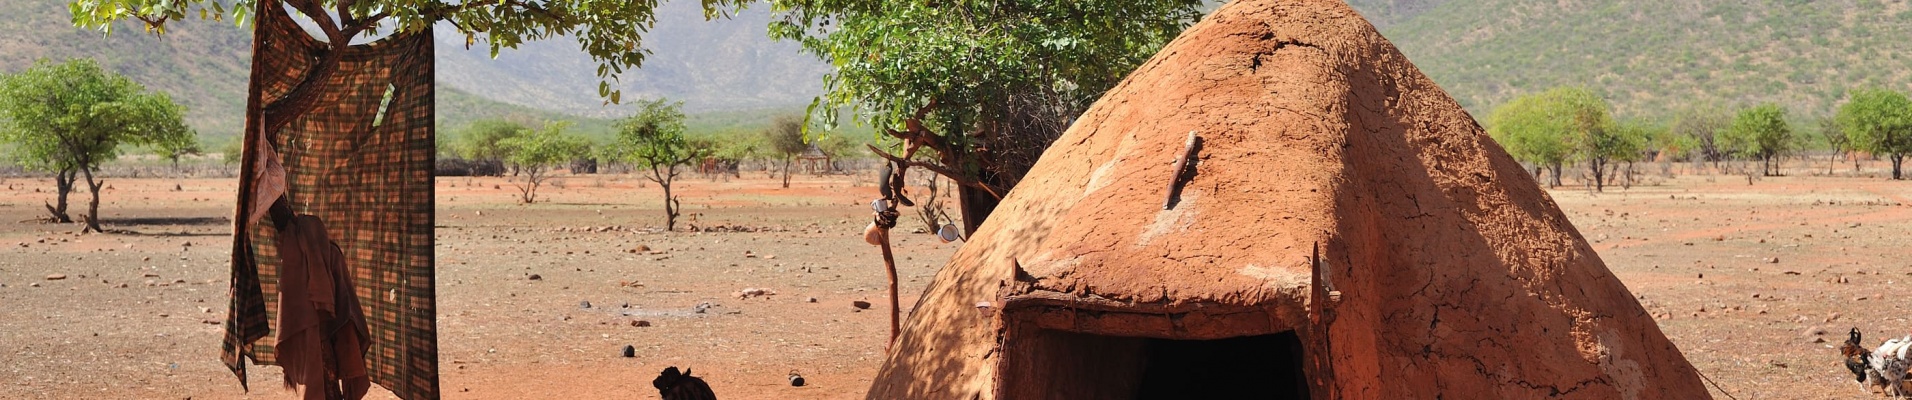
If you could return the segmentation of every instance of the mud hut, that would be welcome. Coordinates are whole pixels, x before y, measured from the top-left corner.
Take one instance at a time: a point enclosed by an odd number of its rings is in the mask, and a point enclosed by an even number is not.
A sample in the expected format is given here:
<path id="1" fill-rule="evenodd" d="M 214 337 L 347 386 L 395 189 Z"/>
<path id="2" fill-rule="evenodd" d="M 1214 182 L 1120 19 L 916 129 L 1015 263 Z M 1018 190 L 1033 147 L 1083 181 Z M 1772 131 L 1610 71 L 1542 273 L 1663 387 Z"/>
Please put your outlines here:
<path id="1" fill-rule="evenodd" d="M 926 289 L 870 389 L 870 399 L 1308 398 L 1325 399 L 1446 398 L 1576 399 L 1710 398 L 1693 368 L 1535 181 L 1467 113 L 1349 7 L 1336 0 L 1237 0 L 1193 26 L 1101 99 L 1058 140 Z M 1199 137 L 1186 171 L 1173 170 L 1191 130 Z"/>

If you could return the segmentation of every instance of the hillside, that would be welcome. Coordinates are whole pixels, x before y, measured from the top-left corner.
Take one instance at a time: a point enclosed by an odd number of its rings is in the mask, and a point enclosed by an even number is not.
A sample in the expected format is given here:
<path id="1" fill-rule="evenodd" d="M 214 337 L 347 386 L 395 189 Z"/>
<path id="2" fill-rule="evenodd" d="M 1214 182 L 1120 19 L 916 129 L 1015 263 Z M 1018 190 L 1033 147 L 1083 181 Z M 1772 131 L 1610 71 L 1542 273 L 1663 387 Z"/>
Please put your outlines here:
<path id="1" fill-rule="evenodd" d="M 220 143 L 237 134 L 242 121 L 251 42 L 250 31 L 225 22 L 194 19 L 169 23 L 166 37 L 147 36 L 136 25 L 126 24 L 109 37 L 71 26 L 64 0 L 7 0 L 0 3 L 0 60 L 0 73 L 18 72 L 40 58 L 93 57 L 105 67 L 127 75 L 150 88 L 167 92 L 189 108 L 188 120 L 209 142 Z M 662 96 L 685 101 L 687 112 L 728 115 L 767 109 L 800 111 L 820 90 L 825 64 L 801 53 L 794 44 L 773 42 L 764 35 L 769 12 L 755 9 L 725 20 L 704 21 L 697 1 L 675 1 L 660 6 L 660 20 L 647 36 L 645 46 L 653 52 L 641 69 L 628 74 L 622 82 L 626 99 Z M 492 60 L 485 48 L 463 49 L 463 37 L 441 30 L 438 55 L 442 121 L 457 121 L 483 110 L 554 117 L 563 114 L 599 117 L 622 116 L 630 107 L 604 107 L 596 92 L 595 65 L 569 41 L 532 42 Z M 579 129 L 593 129 L 587 121 Z"/>
<path id="2" fill-rule="evenodd" d="M 1693 104 L 1738 106 L 1771 101 L 1787 106 L 1794 118 L 1830 114 L 1850 88 L 1868 86 L 1912 89 L 1912 27 L 1912 8 L 1907 0 L 1755 0 L 1737 1 L 1681 0 L 1536 1 L 1526 0 L 1351 0 L 1351 4 L 1377 21 L 1383 34 L 1395 43 L 1410 59 L 1478 116 L 1511 97 L 1560 85 L 1586 85 L 1612 101 L 1621 116 L 1664 117 Z"/>
<path id="3" fill-rule="evenodd" d="M 1609 98 L 1622 116 L 1665 117 L 1693 103 L 1734 106 L 1770 101 L 1787 105 L 1795 117 L 1829 114 L 1851 87 L 1875 86 L 1912 90 L 1912 14 L 1912 0 L 1774 0 L 1718 1 L 1350 0 L 1422 69 L 1478 116 L 1511 97 L 1560 85 L 1585 85 Z M 191 108 L 188 121 L 213 143 L 239 132 L 250 32 L 223 22 L 194 20 L 174 22 L 164 39 L 145 35 L 130 24 L 110 38 L 69 26 L 64 0 L 0 0 L 0 72 L 15 72 L 39 58 L 90 57 L 153 88 L 166 91 Z M 763 33 L 770 16 L 761 6 L 729 19 L 704 21 L 697 2 L 675 1 L 661 6 L 661 20 L 646 38 L 649 60 L 620 83 L 629 99 L 662 96 L 684 101 L 689 112 L 735 122 L 798 110 L 820 91 L 820 78 L 829 68 L 792 44 L 769 41 Z M 603 107 L 597 96 L 593 64 L 567 40 L 534 42 L 491 59 L 483 48 L 464 49 L 461 36 L 440 34 L 438 79 L 443 89 L 442 120 L 456 124 L 471 117 L 505 114 L 536 114 L 545 119 L 580 115 L 580 132 L 608 132 L 608 125 L 586 120 L 621 116 L 629 107 Z"/>

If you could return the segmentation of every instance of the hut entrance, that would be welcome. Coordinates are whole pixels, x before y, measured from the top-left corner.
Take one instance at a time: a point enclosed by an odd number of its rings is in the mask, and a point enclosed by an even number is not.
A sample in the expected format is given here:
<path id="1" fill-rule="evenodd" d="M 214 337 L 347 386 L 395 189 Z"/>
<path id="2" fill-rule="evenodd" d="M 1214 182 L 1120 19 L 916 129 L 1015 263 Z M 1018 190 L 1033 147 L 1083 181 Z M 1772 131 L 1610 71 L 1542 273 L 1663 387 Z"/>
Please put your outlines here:
<path id="1" fill-rule="evenodd" d="M 1208 340 L 1184 340 L 1100 335 L 1047 329 L 1022 330 L 1004 346 L 1007 351 L 998 399 L 1309 399 L 1308 381 L 1305 375 L 1302 345 L 1294 331 Z"/>

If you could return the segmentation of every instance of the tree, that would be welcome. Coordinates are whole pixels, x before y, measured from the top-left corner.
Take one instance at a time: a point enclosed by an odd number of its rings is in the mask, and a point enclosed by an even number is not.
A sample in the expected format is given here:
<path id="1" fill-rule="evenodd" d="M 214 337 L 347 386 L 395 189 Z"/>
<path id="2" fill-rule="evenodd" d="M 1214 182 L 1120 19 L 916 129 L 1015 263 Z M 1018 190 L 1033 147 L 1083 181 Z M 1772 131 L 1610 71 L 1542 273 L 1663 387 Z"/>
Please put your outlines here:
<path id="1" fill-rule="evenodd" d="M 681 111 L 682 103 L 660 99 L 638 102 L 638 111 L 635 115 L 619 120 L 615 123 L 616 134 L 610 151 L 615 158 L 625 160 L 648 170 L 647 178 L 661 187 L 665 198 L 666 230 L 674 230 L 675 221 L 680 211 L 680 199 L 672 194 L 672 185 L 679 174 L 681 167 L 703 156 L 708 149 L 693 146 L 686 137 L 685 115 Z"/>
<path id="2" fill-rule="evenodd" d="M 190 133 L 183 135 L 169 136 L 151 144 L 154 154 L 164 159 L 169 160 L 174 170 L 178 169 L 180 159 L 186 156 L 202 154 L 204 150 L 201 147 L 196 134 Z"/>
<path id="3" fill-rule="evenodd" d="M 1520 96 L 1492 111 L 1488 117 L 1489 134 L 1518 160 L 1534 164 L 1537 176 L 1541 167 L 1551 170 L 1550 186 L 1557 187 L 1561 185 L 1562 164 L 1575 154 L 1567 138 L 1571 130 L 1570 121 L 1561 117 L 1570 114 L 1566 104 L 1561 100 L 1561 93 L 1565 88 L 1557 88 L 1543 93 Z"/>
<path id="4" fill-rule="evenodd" d="M 535 202 L 537 190 L 559 166 L 567 164 L 577 156 L 588 151 L 589 144 L 583 139 L 565 132 L 573 123 L 566 121 L 547 122 L 541 130 L 527 131 L 519 135 L 498 141 L 498 145 L 507 154 L 506 159 L 519 168 L 521 180 L 517 185 L 521 191 L 521 201 L 528 204 Z"/>
<path id="5" fill-rule="evenodd" d="M 1732 149 L 1741 156 L 1760 160 L 1763 176 L 1779 176 L 1777 158 L 1795 150 L 1797 146 L 1795 136 L 1790 126 L 1785 119 L 1785 110 L 1776 104 L 1769 103 L 1740 111 L 1733 120 L 1730 126 L 1721 134 L 1722 147 Z"/>
<path id="6" fill-rule="evenodd" d="M 1836 117 L 1839 126 L 1843 128 L 1853 148 L 1879 155 L 1888 155 L 1892 164 L 1892 180 L 1904 179 L 1902 164 L 1907 154 L 1912 153 L 1912 101 L 1903 93 L 1881 89 L 1864 89 L 1853 92 L 1850 100 L 1839 109 Z"/>
<path id="7" fill-rule="evenodd" d="M 1671 134 L 1685 139 L 1693 145 L 1693 150 L 1698 152 L 1701 161 L 1712 162 L 1716 169 L 1727 154 L 1720 149 L 1716 140 L 1718 135 L 1730 126 L 1731 120 L 1727 114 L 1714 107 L 1696 107 L 1681 111 L 1671 125 Z"/>
<path id="8" fill-rule="evenodd" d="M 808 113 L 826 129 L 835 125 L 839 110 L 855 109 L 859 119 L 901 143 L 901 155 L 871 147 L 880 155 L 906 167 L 921 167 L 950 178 L 960 186 L 963 223 L 972 230 L 984 221 L 1006 191 L 1016 184 L 1045 148 L 1089 105 L 1199 17 L 1205 3 L 1199 0 L 1093 0 L 1048 2 L 879 0 L 859 1 L 769 0 L 773 10 L 781 15 L 769 26 L 771 37 L 799 42 L 805 50 L 833 64 L 836 70 L 825 78 L 826 93 L 812 102 Z M 934 149 L 935 160 L 918 160 L 916 149 Z"/>
<path id="9" fill-rule="evenodd" d="M 1850 138 L 1845 134 L 1836 117 L 1822 117 L 1817 120 L 1818 132 L 1827 145 L 1828 150 L 1832 153 L 1829 157 L 1827 174 L 1832 174 L 1840 157 L 1848 155 L 1852 149 Z M 1854 157 L 1854 170 L 1858 171 L 1859 165 Z"/>
<path id="10" fill-rule="evenodd" d="M 67 211 L 68 197 L 76 181 L 83 179 L 92 195 L 85 216 L 85 230 L 99 232 L 98 211 L 102 182 L 93 175 L 100 165 L 117 157 L 122 146 L 153 145 L 176 146 L 193 140 L 183 120 L 184 109 L 162 93 L 149 93 L 140 85 L 118 74 L 105 71 L 90 59 L 77 59 L 58 64 L 42 59 L 22 73 L 0 76 L 0 141 L 12 143 L 18 161 L 25 167 L 55 172 L 57 203 L 45 205 L 52 219 L 59 222 L 73 222 Z"/>
<path id="11" fill-rule="evenodd" d="M 502 171 L 509 154 L 508 150 L 501 144 L 510 139 L 527 134 L 531 129 L 523 124 L 501 119 L 483 119 L 474 121 L 463 130 L 457 146 L 457 151 L 461 157 L 480 163 L 490 163 L 498 171 Z M 517 169 L 515 163 L 512 167 L 514 173 Z"/>
<path id="12" fill-rule="evenodd" d="M 1626 120 L 1613 124 L 1611 138 L 1604 150 L 1613 162 L 1624 163 L 1624 168 L 1617 166 L 1612 169 L 1624 175 L 1615 178 L 1612 173 L 1606 174 L 1610 179 L 1618 178 L 1624 187 L 1630 187 L 1634 180 L 1634 163 L 1650 160 L 1664 148 L 1659 147 L 1669 135 L 1664 128 L 1642 120 Z"/>
<path id="13" fill-rule="evenodd" d="M 804 140 L 803 127 L 803 122 L 801 118 L 790 116 L 780 116 L 775 119 L 770 127 L 764 131 L 765 140 L 774 152 L 782 158 L 783 182 L 783 188 L 789 188 L 791 159 L 801 154 L 808 150 L 809 146 Z"/>

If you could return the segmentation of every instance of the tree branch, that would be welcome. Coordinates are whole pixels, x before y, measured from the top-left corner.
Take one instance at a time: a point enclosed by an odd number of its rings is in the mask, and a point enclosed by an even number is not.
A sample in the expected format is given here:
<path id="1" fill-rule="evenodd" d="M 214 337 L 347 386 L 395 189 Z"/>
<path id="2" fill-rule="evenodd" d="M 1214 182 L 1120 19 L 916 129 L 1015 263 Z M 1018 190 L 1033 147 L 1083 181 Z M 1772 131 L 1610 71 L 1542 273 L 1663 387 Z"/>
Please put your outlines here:
<path id="1" fill-rule="evenodd" d="M 944 176 L 961 185 L 982 190 L 997 199 L 1002 199 L 1004 190 L 982 182 L 965 174 L 961 174 L 939 165 L 907 159 L 890 154 L 872 145 L 866 145 L 875 155 L 906 166 L 923 168 Z"/>

